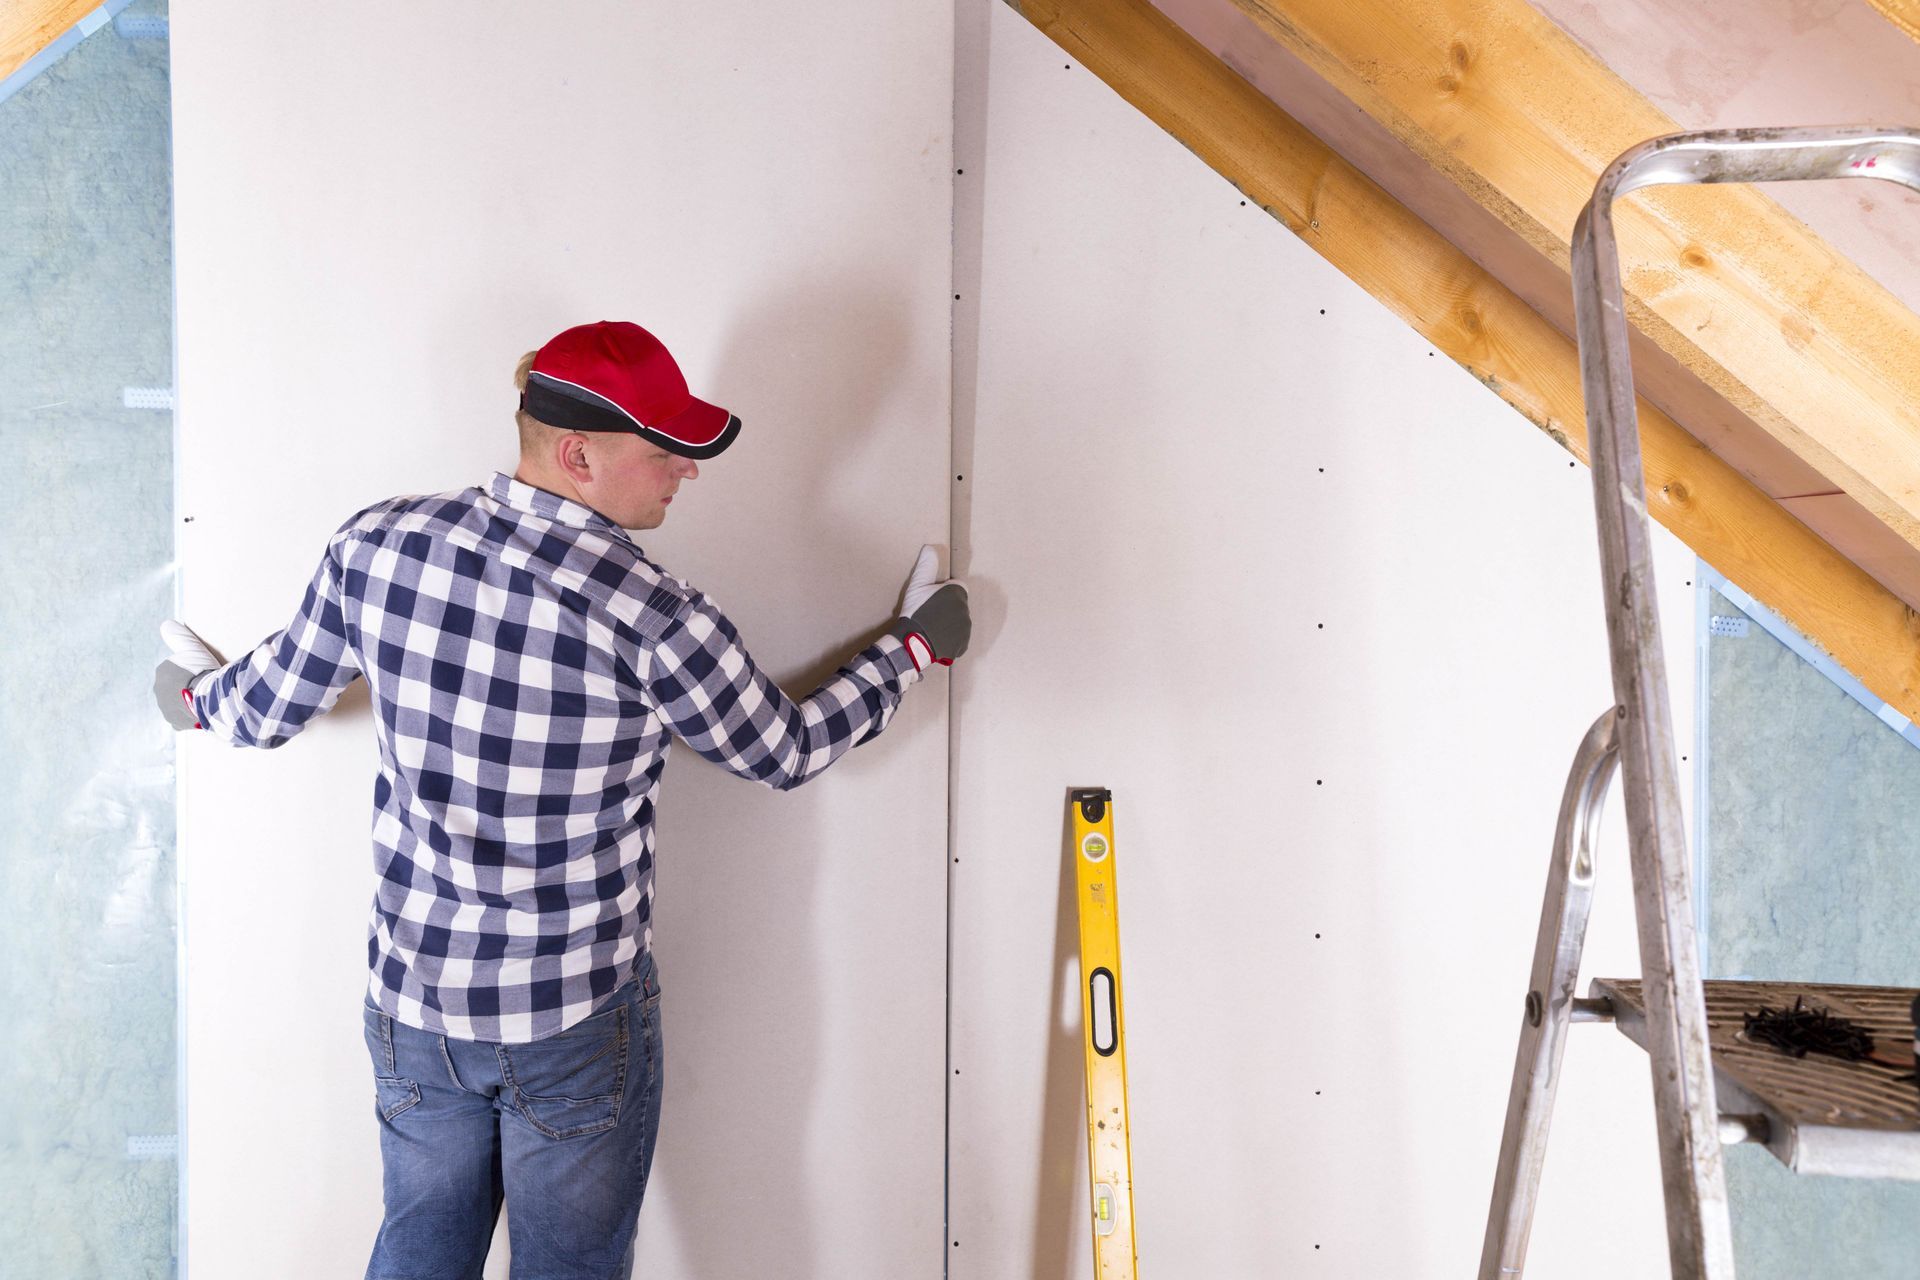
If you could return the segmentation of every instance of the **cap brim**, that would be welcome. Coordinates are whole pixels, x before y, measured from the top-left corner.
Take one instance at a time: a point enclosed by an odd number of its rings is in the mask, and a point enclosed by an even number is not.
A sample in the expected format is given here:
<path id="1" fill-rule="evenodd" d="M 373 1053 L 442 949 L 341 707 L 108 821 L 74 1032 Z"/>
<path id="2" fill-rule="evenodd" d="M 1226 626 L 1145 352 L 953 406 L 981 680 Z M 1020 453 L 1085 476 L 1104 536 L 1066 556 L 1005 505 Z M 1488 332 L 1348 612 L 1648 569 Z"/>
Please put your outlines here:
<path id="1" fill-rule="evenodd" d="M 714 457 L 727 448 L 739 434 L 741 420 L 720 407 L 692 398 L 687 408 L 667 419 L 644 427 L 640 432 L 643 437 L 676 454 L 698 460 Z"/>

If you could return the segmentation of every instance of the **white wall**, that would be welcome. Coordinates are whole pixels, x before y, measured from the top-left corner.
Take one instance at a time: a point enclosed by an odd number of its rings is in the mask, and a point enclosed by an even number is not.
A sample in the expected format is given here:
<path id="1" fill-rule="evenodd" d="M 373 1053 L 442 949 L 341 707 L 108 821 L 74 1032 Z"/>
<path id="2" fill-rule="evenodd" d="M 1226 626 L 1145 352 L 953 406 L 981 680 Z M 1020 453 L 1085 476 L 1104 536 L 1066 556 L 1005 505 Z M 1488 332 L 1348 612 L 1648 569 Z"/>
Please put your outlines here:
<path id="1" fill-rule="evenodd" d="M 1587 473 L 995 0 L 929 6 L 341 5 L 324 18 L 218 1 L 175 14 L 182 550 L 188 619 L 235 648 L 281 624 L 332 527 L 371 498 L 469 484 L 510 460 L 506 376 L 518 352 L 580 318 L 641 318 L 748 427 L 647 547 L 728 605 L 765 662 L 803 684 L 883 617 L 914 546 L 948 533 L 975 586 L 976 651 L 955 669 L 954 863 L 948 863 L 945 689 L 919 688 L 887 737 L 795 796 L 769 796 L 683 755 L 667 770 L 658 905 L 669 1059 L 664 1136 L 643 1226 L 641 1274 L 671 1280 L 753 1276 L 1040 1278 L 1089 1275 L 1072 887 L 1060 854 L 1067 787 L 1115 788 L 1142 1271 L 1184 1277 L 1459 1276 L 1477 1256 L 1554 814 L 1572 748 L 1609 699 Z M 362 696 L 274 756 L 196 743 L 183 755 L 189 1082 L 187 1219 L 193 1278 L 355 1275 L 378 1222 L 378 1153 L 359 1032 L 371 746 Z M 1581 1028 L 1571 1049 L 1532 1261 L 1543 1276 L 1658 1274 L 1664 1255 L 1645 1060 L 1607 1028 Z M 1590 970 L 1631 973 L 1636 966 L 1617 811 L 1604 849 Z M 1689 740 L 1688 556 L 1660 534 L 1682 744 Z M 952 1067 L 942 1065 L 945 876 L 952 875 Z M 942 1075 L 950 1070 L 952 1159 L 942 1170 Z M 951 1173 L 952 1232 L 940 1239 L 943 1174 Z"/>
<path id="2" fill-rule="evenodd" d="M 1113 787 L 1141 1274 L 1231 1280 L 1278 1276 L 1459 1277 L 1476 1266 L 1559 794 L 1576 744 L 1611 701 L 1588 473 L 1499 401 L 1004 6 L 990 3 L 961 44 L 956 256 L 961 368 L 979 371 L 955 428 L 961 542 L 975 586 L 979 653 L 955 670 L 952 1275 L 967 1280 L 1091 1276 L 1073 885 L 1062 850 L 1069 786 Z M 1570 1046 L 1530 1270 L 1562 1278 L 1665 1274 L 1665 1250 L 1646 1058 L 1608 1027 L 1579 1027 Z M 1618 796 L 1603 846 L 1588 973 L 1638 972 Z M 1691 755 L 1690 556 L 1657 534 L 1681 751 Z"/>
<path id="3" fill-rule="evenodd" d="M 670 343 L 697 390 L 743 415 L 742 440 L 702 474 L 646 549 L 727 606 L 762 662 L 799 691 L 887 619 L 918 544 L 946 539 L 952 15 L 950 5 L 625 3 L 334 4 L 323 11 L 212 0 L 174 12 L 180 511 L 185 618 L 234 651 L 284 624 L 331 531 L 359 506 L 392 493 L 459 489 L 513 463 L 510 374 L 517 356 L 566 325 L 604 317 L 640 320 Z M 662 803 L 656 935 L 668 1056 L 663 1135 L 642 1225 L 641 1274 L 693 1277 L 928 1274 L 941 1246 L 946 694 L 940 679 L 915 690 L 887 735 L 799 793 L 776 797 L 683 754 L 669 765 Z M 193 1280 L 359 1275 L 380 1216 L 377 1134 L 361 1026 L 373 742 L 362 692 L 273 755 L 192 742 L 182 754 L 188 1083 L 186 1230 Z"/>

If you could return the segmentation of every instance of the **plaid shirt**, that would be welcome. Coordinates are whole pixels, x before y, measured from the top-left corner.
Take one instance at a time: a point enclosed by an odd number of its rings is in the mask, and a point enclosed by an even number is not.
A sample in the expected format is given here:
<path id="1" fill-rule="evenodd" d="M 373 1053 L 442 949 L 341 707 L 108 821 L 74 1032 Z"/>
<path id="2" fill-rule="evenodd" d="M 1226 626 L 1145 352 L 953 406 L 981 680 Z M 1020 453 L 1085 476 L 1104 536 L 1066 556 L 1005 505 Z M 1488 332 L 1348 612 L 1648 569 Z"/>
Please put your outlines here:
<path id="1" fill-rule="evenodd" d="M 240 659 L 195 682 L 194 708 L 202 724 L 235 746 L 277 747 L 297 733 L 362 673 L 370 685 L 380 760 L 373 791 L 373 852 L 378 879 L 368 938 L 371 1002 L 404 1024 L 461 1039 L 523 1044 L 584 1020 L 630 975 L 651 944 L 656 792 L 673 735 L 728 770 L 778 789 L 794 788 L 885 727 L 917 673 L 901 641 L 884 635 L 805 701 L 792 701 L 754 665 L 732 624 L 705 595 L 651 563 L 623 530 L 587 507 L 497 473 L 486 488 L 384 501 L 354 516 L 334 536 L 293 622 Z"/>

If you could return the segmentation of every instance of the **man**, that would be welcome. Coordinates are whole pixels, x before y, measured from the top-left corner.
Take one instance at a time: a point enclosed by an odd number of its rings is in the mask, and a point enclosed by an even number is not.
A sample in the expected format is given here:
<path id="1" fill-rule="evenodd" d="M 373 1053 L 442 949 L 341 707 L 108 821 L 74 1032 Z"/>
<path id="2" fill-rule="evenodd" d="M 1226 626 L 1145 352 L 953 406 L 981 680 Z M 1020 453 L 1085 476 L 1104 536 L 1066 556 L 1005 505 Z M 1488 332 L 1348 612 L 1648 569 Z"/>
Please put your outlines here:
<path id="1" fill-rule="evenodd" d="M 227 665 L 178 621 L 162 626 L 172 653 L 156 675 L 156 699 L 176 729 L 204 728 L 235 745 L 277 747 L 330 707 L 356 675 L 368 679 L 380 754 L 372 830 L 378 884 L 370 924 L 365 1038 L 373 1061 L 384 1169 L 385 1212 L 367 1278 L 479 1277 L 502 1200 L 508 1200 L 514 1271 L 547 1279 L 626 1277 L 660 1109 L 659 989 L 650 951 L 655 796 L 673 735 L 730 770 L 778 789 L 794 788 L 885 728 L 909 685 L 965 652 L 971 630 L 964 586 L 938 580 L 933 548 L 921 549 L 896 624 L 803 702 L 791 700 L 753 664 L 733 626 L 708 597 L 647 559 L 625 530 L 658 528 L 680 487 L 739 435 L 739 419 L 691 395 L 671 355 L 634 324 L 604 322 L 567 329 L 520 363 L 520 468 L 478 488 L 377 502 L 337 531 L 291 625 Z"/>

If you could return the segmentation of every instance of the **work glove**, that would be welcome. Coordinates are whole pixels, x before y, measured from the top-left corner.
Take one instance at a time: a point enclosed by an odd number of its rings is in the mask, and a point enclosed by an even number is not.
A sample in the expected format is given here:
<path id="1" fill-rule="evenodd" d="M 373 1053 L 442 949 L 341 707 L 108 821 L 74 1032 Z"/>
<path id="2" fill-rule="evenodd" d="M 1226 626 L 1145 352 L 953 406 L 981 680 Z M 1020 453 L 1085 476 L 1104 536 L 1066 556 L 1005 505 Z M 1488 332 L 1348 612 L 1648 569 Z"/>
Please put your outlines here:
<path id="1" fill-rule="evenodd" d="M 169 657 L 157 665 L 154 692 L 161 714 L 176 732 L 203 728 L 195 714 L 192 701 L 193 685 L 200 677 L 225 665 L 224 661 L 189 628 L 175 619 L 161 623 L 161 635 L 170 651 Z"/>
<path id="2" fill-rule="evenodd" d="M 920 551 L 904 590 L 901 612 L 890 632 L 904 642 L 917 671 L 924 671 L 929 663 L 949 665 L 966 651 L 970 637 L 971 625 L 966 588 L 963 582 L 939 579 L 939 558 L 934 546 L 925 544 Z"/>

